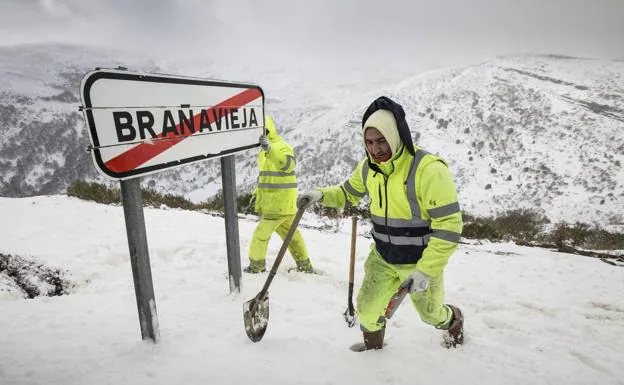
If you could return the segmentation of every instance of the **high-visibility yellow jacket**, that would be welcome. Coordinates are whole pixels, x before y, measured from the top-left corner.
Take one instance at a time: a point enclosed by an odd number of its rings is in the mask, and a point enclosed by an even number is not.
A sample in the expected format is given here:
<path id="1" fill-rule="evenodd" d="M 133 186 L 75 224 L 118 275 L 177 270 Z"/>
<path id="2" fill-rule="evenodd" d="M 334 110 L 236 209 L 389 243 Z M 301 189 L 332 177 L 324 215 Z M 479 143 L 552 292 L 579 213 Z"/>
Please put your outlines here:
<path id="1" fill-rule="evenodd" d="M 296 164 L 293 148 L 278 135 L 274 122 L 270 117 L 265 116 L 265 126 L 266 134 L 271 143 L 269 151 L 260 150 L 258 157 L 259 178 L 257 187 L 253 194 L 256 196 L 255 209 L 258 214 L 265 217 L 276 217 L 286 215 L 292 215 L 296 214 L 297 184 L 295 169 Z"/>
<path id="2" fill-rule="evenodd" d="M 367 194 L 370 199 L 370 213 L 373 227 L 371 233 L 375 241 L 377 250 L 387 262 L 394 264 L 406 264 L 417 263 L 417 269 L 433 278 L 439 276 L 446 265 L 450 256 L 458 248 L 463 225 L 454 182 L 445 162 L 438 157 L 414 146 L 414 156 L 402 145 L 399 151 L 391 160 L 380 165 L 372 162 L 367 158 L 361 161 L 348 180 L 341 185 L 319 189 L 323 194 L 321 204 L 330 207 L 347 207 L 357 204 Z"/>

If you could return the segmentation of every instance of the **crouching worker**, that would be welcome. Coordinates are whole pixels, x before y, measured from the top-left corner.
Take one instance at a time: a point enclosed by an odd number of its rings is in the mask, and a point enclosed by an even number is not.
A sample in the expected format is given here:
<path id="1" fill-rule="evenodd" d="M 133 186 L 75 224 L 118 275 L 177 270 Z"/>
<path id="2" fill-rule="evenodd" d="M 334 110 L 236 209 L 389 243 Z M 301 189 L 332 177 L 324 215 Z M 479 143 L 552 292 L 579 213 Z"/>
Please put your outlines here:
<path id="1" fill-rule="evenodd" d="M 370 197 L 371 234 L 375 242 L 365 263 L 365 274 L 357 298 L 357 310 L 365 343 L 353 345 L 352 350 L 382 349 L 386 324 L 384 316 L 389 300 L 402 285 L 409 286 L 411 300 L 422 320 L 438 329 L 446 330 L 444 345 L 450 348 L 464 342 L 462 313 L 458 307 L 444 303 L 444 270 L 449 258 L 458 247 L 463 224 L 453 178 L 444 161 L 413 144 L 403 107 L 386 97 L 380 97 L 369 106 L 362 119 L 362 132 L 367 158 L 361 160 L 349 179 L 339 186 L 320 188 L 301 195 L 297 203 L 299 207 L 307 207 L 317 202 L 328 207 L 347 207 L 355 205 L 366 195 Z"/>
<path id="2" fill-rule="evenodd" d="M 283 240 L 287 234 L 297 211 L 296 203 L 298 191 L 295 170 L 296 163 L 293 148 L 278 135 L 274 122 L 270 116 L 265 116 L 265 135 L 260 136 L 260 143 L 261 149 L 258 155 L 258 165 L 259 173 L 258 184 L 253 194 L 255 201 L 255 209 L 259 216 L 260 220 L 254 232 L 248 253 L 250 264 L 243 271 L 250 273 L 258 273 L 266 271 L 266 253 L 271 236 L 275 231 Z M 308 273 L 314 273 L 313 267 L 309 259 L 305 244 L 300 232 L 297 228 L 287 248 L 297 264 L 297 270 Z"/>

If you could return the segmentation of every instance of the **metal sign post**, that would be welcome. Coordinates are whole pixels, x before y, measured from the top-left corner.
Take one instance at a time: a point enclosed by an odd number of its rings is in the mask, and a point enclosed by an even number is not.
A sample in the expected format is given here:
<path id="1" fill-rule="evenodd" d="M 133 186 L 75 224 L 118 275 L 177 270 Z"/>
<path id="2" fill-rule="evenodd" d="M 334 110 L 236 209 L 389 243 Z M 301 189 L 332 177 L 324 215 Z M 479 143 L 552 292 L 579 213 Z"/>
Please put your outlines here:
<path id="1" fill-rule="evenodd" d="M 233 155 L 221 158 L 222 184 L 223 192 L 227 250 L 228 258 L 228 265 L 230 292 L 238 291 L 240 294 L 241 288 L 241 270 L 240 249 L 238 225 L 236 185 L 235 176 L 235 160 Z"/>
<path id="2" fill-rule="evenodd" d="M 151 340 L 156 343 L 160 338 L 154 294 L 151 271 L 141 194 L 140 183 L 140 178 L 120 181 L 122 202 L 124 211 L 131 265 L 142 338 Z"/>

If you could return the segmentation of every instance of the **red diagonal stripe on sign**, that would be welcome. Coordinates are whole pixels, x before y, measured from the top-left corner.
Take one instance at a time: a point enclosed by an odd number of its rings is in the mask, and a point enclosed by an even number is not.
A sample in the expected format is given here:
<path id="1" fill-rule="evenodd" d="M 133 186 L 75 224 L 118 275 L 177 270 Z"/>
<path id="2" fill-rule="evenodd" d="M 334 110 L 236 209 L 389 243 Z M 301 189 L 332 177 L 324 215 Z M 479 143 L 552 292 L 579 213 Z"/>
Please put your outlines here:
<path id="1" fill-rule="evenodd" d="M 187 138 L 193 136 L 192 132 L 177 136 L 170 132 L 164 136 L 161 134 L 153 139 L 168 139 L 151 143 L 142 143 L 119 155 L 109 160 L 105 164 L 108 169 L 114 172 L 123 172 L 133 170 L 153 158 Z M 210 124 L 214 123 L 214 117 L 211 111 L 218 108 L 237 108 L 247 104 L 262 96 L 259 89 L 252 88 L 223 101 L 207 110 Z M 194 124 L 199 126 L 200 114 L 193 115 Z M 176 127 L 176 131 L 180 132 L 180 123 Z"/>

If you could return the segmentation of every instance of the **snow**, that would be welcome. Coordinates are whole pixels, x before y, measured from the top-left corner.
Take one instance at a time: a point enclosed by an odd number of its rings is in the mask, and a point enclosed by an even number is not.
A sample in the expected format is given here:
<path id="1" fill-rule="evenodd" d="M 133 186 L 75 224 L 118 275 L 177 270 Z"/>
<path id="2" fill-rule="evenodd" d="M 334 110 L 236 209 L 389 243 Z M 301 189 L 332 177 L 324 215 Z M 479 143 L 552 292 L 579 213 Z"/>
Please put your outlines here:
<path id="1" fill-rule="evenodd" d="M 182 210 L 144 209 L 160 334 L 158 345 L 141 339 L 122 209 L 62 196 L 44 196 L 30 198 L 0 198 L 0 253 L 31 257 L 51 267 L 61 268 L 75 285 L 68 296 L 22 299 L 4 274 L 0 278 L 0 384 L 242 384 L 450 384 L 624 384 L 624 306 L 621 295 L 624 288 L 623 270 L 596 259 L 509 244 L 464 243 L 446 268 L 446 300 L 461 307 L 466 317 L 466 345 L 450 351 L 441 347 L 442 333 L 422 323 L 408 301 L 402 305 L 389 323 L 386 334 L 387 347 L 380 351 L 352 353 L 347 346 L 362 339 L 358 327 L 348 328 L 341 314 L 346 310 L 351 220 L 342 220 L 338 233 L 318 230 L 322 220 L 306 213 L 300 227 L 319 275 L 286 272 L 294 263 L 287 254 L 270 288 L 270 318 L 264 340 L 253 344 L 245 335 L 241 305 L 259 292 L 268 274 L 242 275 L 242 293 L 230 293 L 224 223 L 222 217 Z M 357 294 L 369 245 L 363 224 L 357 241 L 355 283 Z M 254 215 L 239 218 L 242 265 L 246 265 L 246 252 L 256 223 Z M 276 235 L 269 245 L 268 262 L 272 263 L 281 245 Z"/>
<path id="2" fill-rule="evenodd" d="M 209 182 L 209 183 L 190 192 L 184 197 L 188 199 L 192 202 L 198 204 L 207 201 L 217 193 L 221 187 L 220 183 L 213 182 Z"/>

